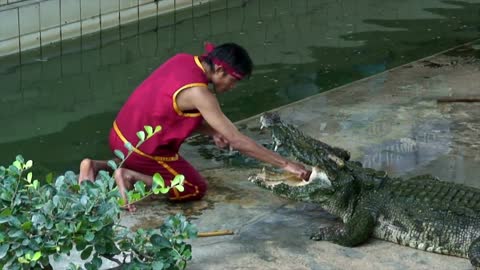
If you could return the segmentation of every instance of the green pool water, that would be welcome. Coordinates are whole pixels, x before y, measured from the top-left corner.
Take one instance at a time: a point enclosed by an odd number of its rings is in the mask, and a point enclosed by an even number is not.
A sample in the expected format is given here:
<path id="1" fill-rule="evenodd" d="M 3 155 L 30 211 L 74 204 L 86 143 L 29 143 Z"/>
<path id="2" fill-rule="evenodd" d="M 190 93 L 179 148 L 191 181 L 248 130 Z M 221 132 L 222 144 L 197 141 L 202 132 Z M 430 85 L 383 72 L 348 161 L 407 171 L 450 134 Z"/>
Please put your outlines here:
<path id="1" fill-rule="evenodd" d="M 250 52 L 255 64 L 253 76 L 219 99 L 226 116 L 235 121 L 272 109 L 433 54 L 478 38 L 480 34 L 480 1 L 398 0 L 288 0 L 254 0 L 232 1 L 218 0 L 190 9 L 186 9 L 84 37 L 16 55 L 0 58 L 0 116 L 0 164 L 10 164 L 18 153 L 35 161 L 38 172 L 77 170 L 79 161 L 86 156 L 104 159 L 111 156 L 107 142 L 107 137 L 113 119 L 127 97 L 142 80 L 166 59 L 178 52 L 201 54 L 203 41 L 224 42 L 238 42 Z"/>

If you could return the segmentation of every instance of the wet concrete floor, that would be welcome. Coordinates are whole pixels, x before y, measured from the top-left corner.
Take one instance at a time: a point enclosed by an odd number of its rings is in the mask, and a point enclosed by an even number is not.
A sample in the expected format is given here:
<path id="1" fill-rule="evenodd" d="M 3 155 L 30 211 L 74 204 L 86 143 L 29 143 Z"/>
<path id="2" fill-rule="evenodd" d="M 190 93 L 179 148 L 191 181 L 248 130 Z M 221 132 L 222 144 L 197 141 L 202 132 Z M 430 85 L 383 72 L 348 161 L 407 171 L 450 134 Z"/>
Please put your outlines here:
<path id="1" fill-rule="evenodd" d="M 406 65 L 278 109 L 283 119 L 300 127 L 305 133 L 333 145 L 340 146 L 351 151 L 353 159 L 361 161 L 366 166 L 387 171 L 390 175 L 405 176 L 430 173 L 444 180 L 479 187 L 480 159 L 478 136 L 480 127 L 480 102 L 437 102 L 445 98 L 480 98 L 480 41 L 447 52 Z M 233 158 L 222 158 L 221 152 L 211 152 L 210 160 L 203 159 L 198 153 L 198 146 L 188 145 L 181 151 L 196 166 L 202 168 L 202 174 L 209 180 L 209 191 L 203 201 L 184 204 L 172 204 L 162 201 L 155 202 L 139 207 L 138 212 L 124 215 L 123 221 L 134 228 L 156 226 L 165 215 L 180 212 L 188 216 L 198 227 L 200 231 L 233 230 L 235 235 L 195 239 L 191 241 L 193 248 L 193 259 L 188 268 L 194 270 L 213 269 L 474 269 L 466 259 L 434 254 L 374 239 L 359 247 L 349 248 L 326 242 L 309 241 L 309 231 L 336 222 L 335 218 L 315 205 L 290 201 L 276 196 L 247 181 L 249 175 L 258 172 L 258 164 L 239 166 Z M 257 116 L 238 123 L 241 129 L 261 143 L 268 143 L 268 133 L 260 133 Z"/>

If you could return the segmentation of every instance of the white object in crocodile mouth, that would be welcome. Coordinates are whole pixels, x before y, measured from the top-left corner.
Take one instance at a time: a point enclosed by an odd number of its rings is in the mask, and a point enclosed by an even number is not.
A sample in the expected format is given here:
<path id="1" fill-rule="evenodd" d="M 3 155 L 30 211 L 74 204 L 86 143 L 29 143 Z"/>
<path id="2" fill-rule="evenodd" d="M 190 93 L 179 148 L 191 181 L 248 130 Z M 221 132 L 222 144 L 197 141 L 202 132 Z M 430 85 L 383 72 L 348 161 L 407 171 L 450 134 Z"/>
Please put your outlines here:
<path id="1" fill-rule="evenodd" d="M 263 181 L 265 185 L 269 187 L 273 187 L 282 183 L 287 185 L 296 187 L 303 186 L 307 185 L 315 181 L 319 181 L 323 186 L 329 187 L 331 186 L 331 182 L 326 173 L 321 169 L 317 167 L 312 167 L 312 172 L 308 180 L 303 180 L 292 174 L 288 173 L 283 173 L 277 174 L 266 171 L 264 167 L 261 172 L 256 177 L 256 179 Z"/>

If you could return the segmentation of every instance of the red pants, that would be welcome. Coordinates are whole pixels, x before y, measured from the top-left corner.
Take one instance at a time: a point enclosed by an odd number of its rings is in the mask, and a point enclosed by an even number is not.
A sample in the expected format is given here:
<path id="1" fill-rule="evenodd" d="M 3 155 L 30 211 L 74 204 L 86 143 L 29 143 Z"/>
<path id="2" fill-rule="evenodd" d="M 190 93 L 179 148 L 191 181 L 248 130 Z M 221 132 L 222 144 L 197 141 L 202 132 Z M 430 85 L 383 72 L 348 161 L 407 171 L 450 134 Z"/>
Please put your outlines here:
<path id="1" fill-rule="evenodd" d="M 207 188 L 207 183 L 204 178 L 200 175 L 192 165 L 176 153 L 171 153 L 168 157 L 176 157 L 174 158 L 168 158 L 154 157 L 146 155 L 137 149 L 135 152 L 130 155 L 123 165 L 123 167 L 146 175 L 152 176 L 156 173 L 159 173 L 163 178 L 165 182 L 165 185 L 169 186 L 171 182 L 176 175 L 181 174 L 185 176 L 184 185 L 184 191 L 180 192 L 174 188 L 170 190 L 168 194 L 170 200 L 181 201 L 199 200 L 205 195 Z M 116 131 L 113 128 L 109 137 L 110 148 L 113 150 L 118 149 L 127 155 L 127 151 L 124 145 L 124 141 L 118 136 Z"/>

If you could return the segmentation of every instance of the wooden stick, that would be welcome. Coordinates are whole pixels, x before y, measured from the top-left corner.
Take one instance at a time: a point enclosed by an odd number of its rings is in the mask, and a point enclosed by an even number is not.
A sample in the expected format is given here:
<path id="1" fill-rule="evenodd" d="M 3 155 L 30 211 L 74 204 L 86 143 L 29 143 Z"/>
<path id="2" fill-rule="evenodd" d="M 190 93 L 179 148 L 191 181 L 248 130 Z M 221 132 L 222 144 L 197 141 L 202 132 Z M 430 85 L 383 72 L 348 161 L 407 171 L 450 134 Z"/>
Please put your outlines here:
<path id="1" fill-rule="evenodd" d="M 437 99 L 437 102 L 440 103 L 447 103 L 464 102 L 480 102 L 480 98 L 466 97 L 462 98 L 448 97 L 444 97 L 446 98 L 441 98 Z"/>
<path id="2" fill-rule="evenodd" d="M 200 232 L 196 235 L 199 237 L 207 237 L 218 236 L 229 235 L 233 235 L 234 233 L 233 231 L 229 230 L 219 230 L 221 231 L 204 232 Z"/>

